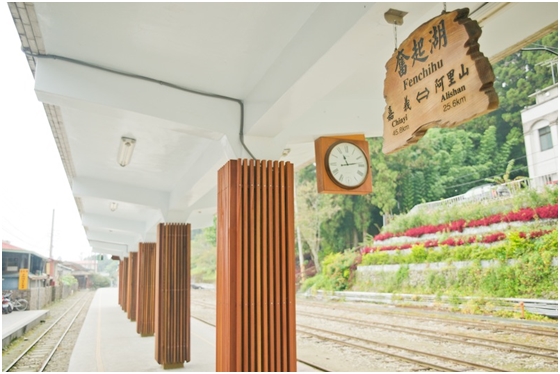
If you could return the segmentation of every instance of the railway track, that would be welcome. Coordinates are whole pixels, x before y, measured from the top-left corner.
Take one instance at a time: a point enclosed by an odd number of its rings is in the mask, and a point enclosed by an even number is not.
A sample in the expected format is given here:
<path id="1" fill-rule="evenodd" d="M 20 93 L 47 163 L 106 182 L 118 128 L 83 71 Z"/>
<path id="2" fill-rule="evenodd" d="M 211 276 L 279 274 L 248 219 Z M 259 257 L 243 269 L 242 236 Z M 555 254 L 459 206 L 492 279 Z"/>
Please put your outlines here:
<path id="1" fill-rule="evenodd" d="M 87 307 L 93 298 L 94 292 L 88 292 L 80 298 L 72 305 L 31 343 L 27 345 L 19 355 L 11 362 L 7 365 L 3 367 L 3 372 L 40 372 L 47 371 L 48 366 L 58 349 L 64 341 L 64 339 L 78 317 L 83 313 L 87 313 Z"/>
<path id="2" fill-rule="evenodd" d="M 554 337 L 558 337 L 558 327 L 543 327 L 513 324 L 507 324 L 499 322 L 493 322 L 485 320 L 473 321 L 467 321 L 461 318 L 455 318 L 449 315 L 445 318 L 439 317 L 431 317 L 424 312 L 408 311 L 402 311 L 393 308 L 389 311 L 385 310 L 388 308 L 382 308 L 369 304 L 365 306 L 348 306 L 340 303 L 336 303 L 336 310 L 341 311 L 341 310 L 361 313 L 369 315 L 385 315 L 393 317 L 397 316 L 401 316 L 409 318 L 412 317 L 420 321 L 429 321 L 443 323 L 446 321 L 454 326 L 462 325 L 460 326 L 473 327 L 479 329 L 484 328 L 494 332 L 499 331 L 503 332 L 526 333 L 536 335 Z M 326 303 L 298 300 L 298 305 L 311 306 L 322 308 L 334 305 Z"/>
<path id="3" fill-rule="evenodd" d="M 558 362 L 558 348 L 555 349 L 518 343 L 508 342 L 500 340 L 475 336 L 468 334 L 461 334 L 446 332 L 445 335 L 426 329 L 410 327 L 404 327 L 387 323 L 383 323 L 373 320 L 364 320 L 346 317 L 335 317 L 314 313 L 298 312 L 298 314 L 312 318 L 326 319 L 342 323 L 374 329 L 381 329 L 403 333 L 413 333 L 417 336 L 427 337 L 428 339 L 442 340 L 464 344 L 474 345 L 494 349 L 541 357 Z"/>
<path id="4" fill-rule="evenodd" d="M 298 332 L 311 336 L 324 341 L 328 341 L 340 345 L 348 346 L 355 349 L 392 357 L 398 360 L 409 362 L 424 368 L 438 371 L 451 372 L 478 370 L 502 372 L 508 371 L 503 369 L 466 361 L 413 349 L 393 345 L 368 339 L 361 338 L 328 330 L 319 329 L 315 327 L 298 324 Z M 418 359 L 413 357 L 423 356 L 436 362 L 429 362 L 424 359 Z M 383 349 L 377 349 L 366 346 L 369 345 L 374 345 Z M 455 366 L 444 366 L 445 363 L 450 363 Z M 354 341 L 359 342 L 359 344 L 349 342 Z M 337 337 L 332 339 L 329 335 Z"/>
<path id="5" fill-rule="evenodd" d="M 439 371 L 446 371 L 451 372 L 471 370 L 475 369 L 487 371 L 507 371 L 502 369 L 442 356 L 407 348 L 401 347 L 348 335 L 304 325 L 298 323 L 296 331 L 300 334 L 304 334 L 320 340 L 330 342 L 335 344 L 349 347 L 355 350 L 364 351 L 390 357 L 394 359 L 411 363 L 425 369 Z M 299 359 L 297 360 L 324 372 L 331 371 Z M 198 301 L 191 302 L 210 308 L 216 307 L 211 304 Z M 414 356 L 424 356 L 436 361 L 436 363 L 414 358 Z M 203 319 L 192 316 L 195 318 L 215 327 L 215 325 Z M 437 362 L 444 362 L 455 364 L 454 368 Z M 367 345 L 375 345 L 383 349 L 378 349 L 366 346 Z M 317 318 L 323 318 L 324 316 L 318 315 Z"/>
<path id="6" fill-rule="evenodd" d="M 484 320 L 465 321 L 461 318 L 445 315 L 428 317 L 425 313 L 417 313 L 413 309 L 410 313 L 389 311 L 384 313 L 362 306 L 351 307 L 338 303 L 313 303 L 313 306 L 322 309 L 302 308 L 300 305 L 309 306 L 307 302 L 301 303 L 299 299 L 296 311 L 297 317 L 298 346 L 303 342 L 305 357 L 322 363 L 338 361 L 338 368 L 333 368 L 329 365 L 331 371 L 340 371 L 341 362 L 349 357 L 366 357 L 370 360 L 374 353 L 382 360 L 387 360 L 390 356 L 394 362 L 386 364 L 396 368 L 388 371 L 401 371 L 408 365 L 414 365 L 409 371 L 515 371 L 542 366 L 538 371 L 557 368 L 558 356 L 556 327 L 523 326 L 518 324 L 509 327 L 505 322 L 492 322 Z M 215 304 L 193 299 L 193 303 L 205 308 L 204 315 L 211 317 L 206 309 L 215 310 Z M 340 357 L 334 357 L 335 353 L 344 351 L 348 353 Z M 340 348 L 328 348 L 327 341 Z M 384 336 L 376 341 L 368 338 L 375 336 Z M 413 322 L 399 325 L 398 320 Z M 382 318 L 378 315 L 390 316 L 397 319 Z M 318 355 L 324 355 L 325 359 L 320 359 Z M 402 344 L 405 338 L 409 343 Z M 301 340 L 304 336 L 312 338 Z M 354 352 L 349 355 L 347 350 Z"/>

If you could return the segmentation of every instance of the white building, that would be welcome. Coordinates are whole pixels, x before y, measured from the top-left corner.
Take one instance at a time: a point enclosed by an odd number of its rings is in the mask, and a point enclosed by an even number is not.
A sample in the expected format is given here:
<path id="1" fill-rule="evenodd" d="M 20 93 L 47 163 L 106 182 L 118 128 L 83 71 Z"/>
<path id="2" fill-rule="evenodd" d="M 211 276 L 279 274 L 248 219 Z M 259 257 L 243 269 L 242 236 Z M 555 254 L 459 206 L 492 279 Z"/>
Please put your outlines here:
<path id="1" fill-rule="evenodd" d="M 537 92 L 531 96 L 536 97 L 536 104 L 525 109 L 521 112 L 528 167 L 529 178 L 542 179 L 544 183 L 550 183 L 558 180 L 558 83 Z"/>

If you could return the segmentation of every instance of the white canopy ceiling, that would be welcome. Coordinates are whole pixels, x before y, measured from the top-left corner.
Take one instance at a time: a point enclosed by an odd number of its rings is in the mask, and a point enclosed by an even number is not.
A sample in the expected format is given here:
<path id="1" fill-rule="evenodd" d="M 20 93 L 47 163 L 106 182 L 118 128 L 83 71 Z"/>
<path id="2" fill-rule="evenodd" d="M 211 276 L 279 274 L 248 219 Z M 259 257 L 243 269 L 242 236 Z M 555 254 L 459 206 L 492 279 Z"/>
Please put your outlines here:
<path id="1" fill-rule="evenodd" d="M 314 160 L 313 142 L 319 136 L 356 133 L 382 137 L 383 89 L 386 63 L 395 47 L 393 28 L 383 16 L 391 8 L 407 12 L 403 25 L 397 27 L 399 43 L 421 24 L 442 13 L 444 3 L 308 3 L 62 3 L 8 3 L 23 45 L 34 54 L 48 55 L 52 58 L 27 57 L 36 80 L 35 90 L 38 98 L 43 103 L 91 245 L 98 252 L 121 255 L 136 250 L 138 241 L 155 241 L 155 226 L 160 222 L 189 222 L 196 228 L 211 224 L 216 207 L 217 170 L 230 159 L 251 157 L 242 144 L 240 132 L 248 150 L 256 159 L 278 159 L 290 161 L 298 168 Z M 557 28 L 558 3 L 447 3 L 448 10 L 467 7 L 482 27 L 481 50 L 493 63 Z M 122 167 L 116 162 L 122 136 L 137 139 L 129 166 Z"/>

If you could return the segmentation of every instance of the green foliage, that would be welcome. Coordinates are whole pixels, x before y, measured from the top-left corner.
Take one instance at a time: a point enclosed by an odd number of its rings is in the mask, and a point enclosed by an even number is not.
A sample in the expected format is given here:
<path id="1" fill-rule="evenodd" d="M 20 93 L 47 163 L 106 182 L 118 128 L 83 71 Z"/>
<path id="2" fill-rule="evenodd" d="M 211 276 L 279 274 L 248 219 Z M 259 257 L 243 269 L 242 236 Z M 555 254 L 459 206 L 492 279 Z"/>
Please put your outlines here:
<path id="1" fill-rule="evenodd" d="M 376 206 L 385 214 L 391 213 L 397 202 L 396 197 L 396 191 L 398 172 L 389 168 L 382 152 L 382 138 L 368 138 L 371 158 L 372 178 L 375 182 L 375 187 L 371 196 L 371 203 Z"/>
<path id="2" fill-rule="evenodd" d="M 304 291 L 308 289 L 316 290 L 320 289 L 328 291 L 342 291 L 348 289 L 351 285 L 353 277 L 353 272 L 361 259 L 361 257 L 359 253 L 352 251 L 346 251 L 342 253 L 334 253 L 327 255 L 322 263 L 322 273 L 306 280 L 302 285 L 301 290 Z"/>
<path id="3" fill-rule="evenodd" d="M 193 231 L 191 246 L 191 280 L 196 283 L 214 283 L 216 279 L 216 264 L 217 254 L 216 247 L 209 241 L 213 240 L 207 234 L 209 230 L 203 229 L 203 231 L 199 230 Z"/>
<path id="4" fill-rule="evenodd" d="M 416 245 L 412 246 L 409 258 L 410 263 L 422 263 L 426 261 L 428 255 L 428 251 L 425 249 L 423 245 Z"/>
<path id="5" fill-rule="evenodd" d="M 334 203 L 335 196 L 328 194 L 318 194 L 316 184 L 310 181 L 304 181 L 296 186 L 296 201 L 297 211 L 295 219 L 295 225 L 299 228 L 302 238 L 307 244 L 311 252 L 315 266 L 319 273 L 321 269 L 320 254 L 322 241 L 321 232 L 322 234 L 321 225 L 335 215 L 340 210 L 340 206 Z"/>
<path id="6" fill-rule="evenodd" d="M 102 274 L 93 274 L 92 283 L 93 287 L 96 288 L 110 287 L 111 285 L 111 280 L 109 277 L 101 275 Z"/>
<path id="7" fill-rule="evenodd" d="M 69 286 L 73 285 L 78 284 L 78 283 L 77 279 L 73 276 L 69 274 L 68 274 L 61 276 L 59 279 L 60 283 L 61 283 L 64 285 Z"/>
<path id="8" fill-rule="evenodd" d="M 558 255 L 558 229 L 537 239 L 524 239 L 516 232 L 510 233 L 502 244 L 490 247 L 471 245 L 424 252 L 422 247 L 416 247 L 407 254 L 391 254 L 377 252 L 364 255 L 361 265 L 402 264 L 398 272 L 375 273 L 375 281 L 367 281 L 368 290 L 374 292 L 389 292 L 490 297 L 517 298 L 545 298 L 556 299 L 558 294 L 558 268 L 552 265 L 552 259 Z M 425 262 L 440 262 L 444 259 L 455 261 L 472 261 L 470 266 L 457 269 L 451 267 L 441 270 L 424 270 L 423 280 L 410 281 L 410 272 L 406 264 Z M 489 267 L 482 267 L 480 260 L 496 259 L 500 262 Z M 355 286 L 356 289 L 365 289 L 360 280 Z M 513 259 L 515 263 L 508 263 Z"/>
<path id="9" fill-rule="evenodd" d="M 527 188 L 517 192 L 510 200 L 502 200 L 478 202 L 453 206 L 447 209 L 438 209 L 427 214 L 421 210 L 414 213 L 404 214 L 395 216 L 389 224 L 383 227 L 383 232 L 400 233 L 405 231 L 411 228 L 428 225 L 436 225 L 464 219 L 467 221 L 479 219 L 495 214 L 526 208 L 536 208 L 541 206 L 558 204 L 558 185 L 553 185 L 548 187 L 542 192 Z"/>
<path id="10" fill-rule="evenodd" d="M 216 247 L 217 245 L 217 233 L 216 235 L 217 229 L 217 216 L 213 216 L 213 225 L 209 227 L 202 229 L 204 237 L 204 238 L 208 244 L 209 243 L 211 246 Z"/>

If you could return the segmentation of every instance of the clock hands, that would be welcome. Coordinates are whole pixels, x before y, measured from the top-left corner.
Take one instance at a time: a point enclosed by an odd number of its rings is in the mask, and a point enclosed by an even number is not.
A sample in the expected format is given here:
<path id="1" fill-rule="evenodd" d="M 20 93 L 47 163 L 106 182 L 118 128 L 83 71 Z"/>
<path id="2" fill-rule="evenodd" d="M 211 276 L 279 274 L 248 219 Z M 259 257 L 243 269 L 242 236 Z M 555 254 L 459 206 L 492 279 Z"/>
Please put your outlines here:
<path id="1" fill-rule="evenodd" d="M 345 155 L 343 155 L 344 161 L 347 163 L 345 164 L 341 164 L 341 166 L 346 166 L 355 165 L 358 163 L 348 163 L 347 159 L 346 159 Z"/>

